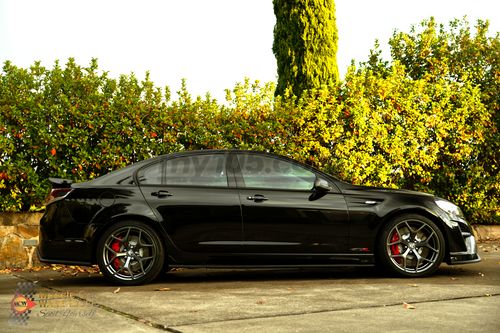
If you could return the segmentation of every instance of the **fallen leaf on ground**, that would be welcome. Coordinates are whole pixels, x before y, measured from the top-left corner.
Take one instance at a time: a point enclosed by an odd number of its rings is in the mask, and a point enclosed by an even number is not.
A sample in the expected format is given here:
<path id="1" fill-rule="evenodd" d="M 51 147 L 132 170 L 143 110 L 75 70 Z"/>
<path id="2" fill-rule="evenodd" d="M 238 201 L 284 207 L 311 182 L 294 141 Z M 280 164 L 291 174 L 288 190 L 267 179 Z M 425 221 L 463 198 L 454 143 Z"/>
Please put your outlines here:
<path id="1" fill-rule="evenodd" d="M 416 284 L 408 284 L 408 286 L 413 287 L 418 287 L 418 285 Z"/>
<path id="2" fill-rule="evenodd" d="M 119 293 L 120 289 L 120 287 L 117 288 L 117 289 L 112 292 L 116 294 L 117 293 Z"/>
<path id="3" fill-rule="evenodd" d="M 155 291 L 169 291 L 172 289 L 165 287 L 163 288 L 156 288 Z"/>
<path id="4" fill-rule="evenodd" d="M 404 302 L 403 304 L 403 308 L 406 309 L 416 309 L 416 307 L 410 304 Z"/>

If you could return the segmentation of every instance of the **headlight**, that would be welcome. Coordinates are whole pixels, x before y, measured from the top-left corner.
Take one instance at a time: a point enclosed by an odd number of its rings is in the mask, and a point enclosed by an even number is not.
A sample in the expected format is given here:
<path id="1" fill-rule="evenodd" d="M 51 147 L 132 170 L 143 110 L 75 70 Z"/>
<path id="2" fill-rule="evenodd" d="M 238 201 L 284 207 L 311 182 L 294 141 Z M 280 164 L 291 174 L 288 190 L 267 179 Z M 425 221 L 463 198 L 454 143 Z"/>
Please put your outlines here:
<path id="1" fill-rule="evenodd" d="M 460 208 L 456 205 L 446 200 L 439 198 L 435 198 L 435 200 L 436 204 L 454 220 L 465 220 L 465 218 Z"/>

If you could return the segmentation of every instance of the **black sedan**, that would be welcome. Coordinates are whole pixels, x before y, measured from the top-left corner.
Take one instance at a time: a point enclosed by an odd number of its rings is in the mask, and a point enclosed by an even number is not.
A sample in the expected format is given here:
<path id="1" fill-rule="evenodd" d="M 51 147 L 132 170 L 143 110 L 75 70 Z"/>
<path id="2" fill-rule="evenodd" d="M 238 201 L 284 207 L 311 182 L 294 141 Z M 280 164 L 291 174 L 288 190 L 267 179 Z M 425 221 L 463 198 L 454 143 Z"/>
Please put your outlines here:
<path id="1" fill-rule="evenodd" d="M 450 202 L 432 195 L 410 191 L 357 186 L 343 182 L 332 176 L 288 158 L 260 152 L 229 150 L 207 150 L 171 154 L 143 161 L 84 183 L 74 183 L 61 179 L 51 179 L 53 186 L 40 227 L 39 257 L 42 262 L 82 265 L 98 264 L 103 274 L 114 283 L 132 285 L 150 282 L 162 272 L 174 267 L 319 267 L 380 265 L 394 275 L 416 277 L 432 274 L 443 261 L 452 264 L 479 262 L 475 239 L 460 209 Z"/>

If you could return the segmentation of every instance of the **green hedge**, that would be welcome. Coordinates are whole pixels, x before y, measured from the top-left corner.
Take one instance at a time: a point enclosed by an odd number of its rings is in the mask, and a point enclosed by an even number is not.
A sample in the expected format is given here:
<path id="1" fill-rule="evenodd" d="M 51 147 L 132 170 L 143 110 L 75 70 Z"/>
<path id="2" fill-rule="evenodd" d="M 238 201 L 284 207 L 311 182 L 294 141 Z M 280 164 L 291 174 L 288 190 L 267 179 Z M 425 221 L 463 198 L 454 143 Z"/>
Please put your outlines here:
<path id="1" fill-rule="evenodd" d="M 24 211 L 40 207 L 49 189 L 48 176 L 55 176 L 84 181 L 137 161 L 157 155 L 180 150 L 217 148 L 235 148 L 265 150 L 287 155 L 339 175 L 343 179 L 361 184 L 415 189 L 435 193 L 459 203 L 473 222 L 498 222 L 498 176 L 488 179 L 481 168 L 491 162 L 480 160 L 481 147 L 491 126 L 491 116 L 480 101 L 480 91 L 473 86 L 444 81 L 434 83 L 408 78 L 402 66 L 395 64 L 385 78 L 373 74 L 370 70 L 360 71 L 351 70 L 342 85 L 308 92 L 302 98 L 290 97 L 274 98 L 274 86 L 246 81 L 228 92 L 228 101 L 222 105 L 209 97 L 193 99 L 184 86 L 175 102 L 169 99 L 169 92 L 155 87 L 147 78 L 140 83 L 132 74 L 116 80 L 100 74 L 95 61 L 88 67 L 80 67 L 71 59 L 63 69 L 57 64 L 50 70 L 36 64 L 29 69 L 18 68 L 7 62 L 3 69 L 0 96 L 1 109 L 0 174 L 1 209 L 5 211 Z"/>
<path id="2" fill-rule="evenodd" d="M 185 84 L 174 101 L 169 90 L 156 87 L 147 76 L 142 82 L 133 75 L 123 75 L 118 79 L 111 78 L 100 70 L 95 59 L 86 67 L 78 65 L 72 58 L 63 67 L 57 63 L 48 70 L 37 63 L 29 68 L 20 68 L 6 61 L 0 76 L 0 211 L 27 211 L 41 208 L 50 186 L 47 177 L 54 176 L 84 181 L 146 158 L 175 151 L 216 148 L 234 148 L 264 150 L 289 156 L 340 176 L 344 180 L 359 184 L 426 191 L 454 201 L 463 208 L 469 220 L 474 223 L 500 223 L 498 158 L 497 106 L 486 101 L 483 87 L 470 80 L 456 80 L 443 75 L 428 77 L 412 77 L 403 62 L 383 63 L 374 52 L 370 61 L 359 68 L 352 67 L 339 85 L 307 92 L 301 97 L 286 95 L 274 98 L 275 84 L 252 83 L 247 80 L 228 91 L 226 103 L 220 103 L 208 96 L 192 98 Z"/>

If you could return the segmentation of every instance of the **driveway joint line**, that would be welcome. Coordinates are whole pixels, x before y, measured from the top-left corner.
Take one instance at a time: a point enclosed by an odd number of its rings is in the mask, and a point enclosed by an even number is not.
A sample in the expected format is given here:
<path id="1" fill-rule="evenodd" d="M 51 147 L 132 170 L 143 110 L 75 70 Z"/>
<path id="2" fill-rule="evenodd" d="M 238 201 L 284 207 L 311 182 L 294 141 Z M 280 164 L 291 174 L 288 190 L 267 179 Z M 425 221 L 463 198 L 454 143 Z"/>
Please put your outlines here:
<path id="1" fill-rule="evenodd" d="M 269 315 L 256 316 L 244 318 L 232 318 L 223 320 L 219 320 L 200 322 L 187 323 L 171 326 L 174 327 L 179 327 L 201 325 L 207 324 L 249 320 L 285 317 L 299 316 L 301 315 L 314 314 L 334 312 L 342 311 L 371 309 L 378 308 L 382 308 L 396 306 L 400 306 L 404 303 L 398 302 L 394 303 L 379 305 L 370 305 L 355 307 L 349 307 L 334 309 L 329 309 L 292 313 L 285 313 L 281 314 Z M 446 301 L 480 298 L 488 297 L 495 297 L 500 296 L 500 293 L 493 293 L 495 294 L 482 295 L 468 296 L 456 297 L 444 299 L 425 300 L 419 301 L 410 301 L 411 304 L 434 303 Z"/>

